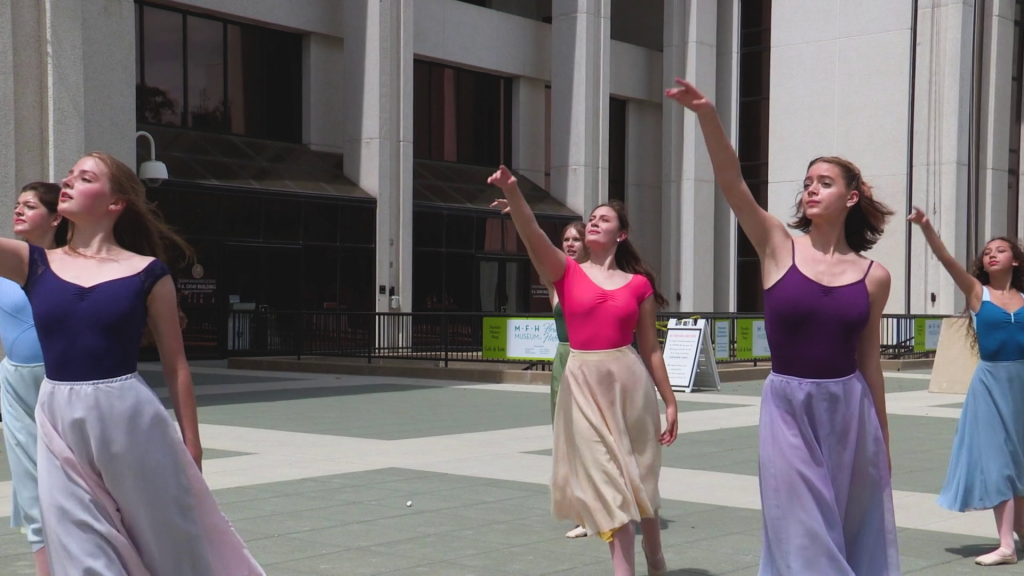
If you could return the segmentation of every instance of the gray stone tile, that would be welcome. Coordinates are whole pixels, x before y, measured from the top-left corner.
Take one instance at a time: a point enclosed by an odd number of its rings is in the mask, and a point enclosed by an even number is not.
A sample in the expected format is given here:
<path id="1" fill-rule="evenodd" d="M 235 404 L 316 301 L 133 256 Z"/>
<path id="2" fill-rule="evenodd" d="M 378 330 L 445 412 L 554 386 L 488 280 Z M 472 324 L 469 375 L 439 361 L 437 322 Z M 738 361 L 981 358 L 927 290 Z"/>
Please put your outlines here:
<path id="1" fill-rule="evenodd" d="M 293 537 L 307 541 L 331 546 L 339 550 L 346 550 L 395 542 L 411 538 L 422 537 L 419 533 L 398 529 L 394 527 L 382 525 L 376 522 L 363 522 L 358 524 L 342 525 L 334 527 L 297 533 Z"/>
<path id="2" fill-rule="evenodd" d="M 401 556 L 394 554 L 383 554 L 365 549 L 351 549 L 283 563 L 278 566 L 284 568 L 299 570 L 305 573 L 328 576 L 348 575 L 357 576 L 381 574 L 389 573 L 399 569 L 421 566 L 429 563 L 418 559 Z"/>
<path id="3" fill-rule="evenodd" d="M 374 551 L 384 556 L 391 554 L 396 554 L 407 557 L 423 559 L 431 562 L 450 561 L 474 555 L 490 553 L 509 546 L 465 538 L 457 538 L 445 533 L 439 533 L 365 548 L 370 551 Z"/>
<path id="4" fill-rule="evenodd" d="M 546 574 L 582 567 L 592 563 L 590 557 L 584 557 L 582 563 L 580 557 L 570 556 L 561 553 L 538 549 L 531 546 L 519 546 L 511 548 L 507 548 L 459 559 L 453 563 L 483 569 L 504 571 L 513 574 L 533 575 Z M 601 546 L 607 546 L 602 541 Z"/>
<path id="5" fill-rule="evenodd" d="M 343 546 L 336 546 L 319 541 L 313 541 L 292 536 L 283 535 L 247 541 L 246 543 L 251 553 L 261 565 L 270 565 L 327 554 L 343 550 Z"/>

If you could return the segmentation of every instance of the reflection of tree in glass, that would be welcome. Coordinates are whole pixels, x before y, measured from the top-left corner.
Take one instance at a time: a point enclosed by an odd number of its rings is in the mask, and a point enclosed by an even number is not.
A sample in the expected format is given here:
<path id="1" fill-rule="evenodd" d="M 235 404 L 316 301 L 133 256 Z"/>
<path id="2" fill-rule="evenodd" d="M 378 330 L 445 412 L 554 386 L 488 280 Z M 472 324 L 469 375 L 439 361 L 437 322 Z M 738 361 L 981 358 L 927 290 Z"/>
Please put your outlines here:
<path id="1" fill-rule="evenodd" d="M 202 129 L 223 129 L 225 120 L 225 107 L 222 99 L 216 102 L 216 105 L 211 106 L 210 100 L 207 96 L 207 90 L 204 88 L 199 90 L 199 105 L 190 106 L 191 127 Z"/>
<path id="2" fill-rule="evenodd" d="M 136 89 L 137 104 L 136 102 L 137 121 L 155 124 L 170 124 L 175 125 L 179 124 L 178 103 L 164 90 L 158 87 L 137 84 Z"/>

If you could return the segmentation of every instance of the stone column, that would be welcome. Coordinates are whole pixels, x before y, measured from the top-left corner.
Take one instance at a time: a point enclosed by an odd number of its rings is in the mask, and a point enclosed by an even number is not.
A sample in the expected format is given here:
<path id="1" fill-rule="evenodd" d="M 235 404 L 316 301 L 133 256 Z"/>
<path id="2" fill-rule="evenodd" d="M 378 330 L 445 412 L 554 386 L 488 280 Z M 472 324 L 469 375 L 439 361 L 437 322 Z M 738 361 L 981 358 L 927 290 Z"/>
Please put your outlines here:
<path id="1" fill-rule="evenodd" d="M 1012 65 L 1014 61 L 1014 18 L 1015 2 L 1011 0 L 996 0 L 986 4 L 984 36 L 984 58 L 982 64 L 981 130 L 979 136 L 980 154 L 979 225 L 978 246 L 994 236 L 1014 235 L 1016 230 L 1007 230 L 1008 186 L 1011 107 L 1011 87 Z"/>
<path id="2" fill-rule="evenodd" d="M 547 89 L 544 81 L 526 77 L 517 77 L 513 82 L 512 123 L 512 155 L 510 167 L 540 186 L 544 186 L 545 170 L 545 93 Z"/>
<path id="3" fill-rule="evenodd" d="M 663 200 L 662 231 L 667 240 L 662 252 L 663 292 L 670 301 L 670 310 L 709 311 L 714 309 L 715 237 L 715 181 L 713 171 L 695 115 L 674 103 L 666 102 L 663 107 L 662 124 L 662 196 Z M 717 6 L 715 2 L 691 2 L 687 0 L 665 0 L 663 67 L 663 82 L 666 87 L 673 84 L 674 78 L 681 77 L 692 82 L 705 94 L 714 100 L 716 89 L 716 58 Z"/>
<path id="4" fill-rule="evenodd" d="M 409 0 L 351 0 L 345 4 L 344 67 L 346 72 L 343 90 L 346 112 L 344 120 L 345 134 L 345 174 L 377 199 L 377 311 L 411 311 L 412 281 L 412 189 L 413 2 Z M 391 288 L 399 298 L 399 306 L 393 309 L 388 302 Z M 386 294 L 378 294 L 381 286 Z"/>
<path id="5" fill-rule="evenodd" d="M 659 289 L 664 290 L 664 279 L 661 273 L 662 247 L 667 240 L 671 242 L 674 238 L 668 239 L 661 233 L 662 193 L 660 144 L 656 136 L 660 133 L 662 122 L 662 108 L 656 104 L 629 99 L 626 111 L 626 202 L 633 229 L 631 239 L 645 260 L 655 269 L 659 282 Z"/>
<path id="6" fill-rule="evenodd" d="M 551 193 L 558 199 L 585 218 L 594 207 L 607 199 L 608 172 L 607 168 L 610 71 L 610 0 L 554 0 L 552 34 L 552 126 Z"/>
<path id="7" fill-rule="evenodd" d="M 972 55 L 974 2 L 964 0 L 918 10 L 918 47 L 916 67 L 913 178 L 913 203 L 925 209 L 950 252 L 959 260 L 967 262 L 967 206 Z M 914 230 L 911 248 L 911 314 L 955 314 L 963 308 L 964 298 L 928 247 L 919 231 Z"/>
<path id="8" fill-rule="evenodd" d="M 53 0 L 49 2 L 27 2 L 0 0 L 0 137 L 5 144 L 0 152 L 0 199 L 12 200 L 22 185 L 33 180 L 59 181 L 84 153 L 95 150 L 108 152 L 135 169 L 135 68 L 134 7 L 133 3 L 108 0 L 82 3 L 74 0 Z M 9 218 L 0 221 L 0 236 L 7 237 L 11 234 Z"/>

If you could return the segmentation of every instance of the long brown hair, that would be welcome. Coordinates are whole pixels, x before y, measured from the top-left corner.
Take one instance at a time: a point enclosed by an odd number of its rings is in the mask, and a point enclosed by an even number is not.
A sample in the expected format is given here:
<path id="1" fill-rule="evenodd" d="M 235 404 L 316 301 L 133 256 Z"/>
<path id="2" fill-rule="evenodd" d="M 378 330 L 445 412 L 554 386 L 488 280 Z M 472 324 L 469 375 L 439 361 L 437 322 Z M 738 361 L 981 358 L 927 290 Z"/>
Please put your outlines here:
<path id="1" fill-rule="evenodd" d="M 886 222 L 895 213 L 887 205 L 873 198 L 873 187 L 864 180 L 860 170 L 855 164 L 843 158 L 834 156 L 817 157 L 808 164 L 808 170 L 821 161 L 835 166 L 842 174 L 848 191 L 858 190 L 859 194 L 858 202 L 852 206 L 847 214 L 845 222 L 845 239 L 852 251 L 862 253 L 871 249 L 882 236 Z M 804 213 L 800 194 L 795 207 L 794 220 L 787 226 L 808 234 L 813 222 Z"/>
<path id="2" fill-rule="evenodd" d="M 58 208 L 61 190 L 61 186 L 58 184 L 38 181 L 29 183 L 22 187 L 21 193 L 30 192 L 34 194 L 39 202 L 47 211 L 51 215 L 58 214 Z M 62 217 L 56 228 L 54 236 L 54 242 L 57 247 L 66 246 L 68 239 L 69 221 Z"/>
<path id="3" fill-rule="evenodd" d="M 586 244 L 585 240 L 586 236 L 586 229 L 585 224 L 581 221 L 575 221 L 565 226 L 561 234 L 560 241 L 561 243 L 559 247 L 562 248 L 564 244 L 564 239 L 567 233 L 570 229 L 575 230 L 580 239 L 580 247 L 578 251 L 579 256 L 575 259 L 579 262 L 585 262 L 589 260 L 589 248 Z"/>
<path id="4" fill-rule="evenodd" d="M 1019 292 L 1024 293 L 1024 251 L 1018 241 L 1005 236 L 990 238 L 972 264 L 968 272 L 984 286 L 990 286 L 990 275 L 984 268 L 984 252 L 993 242 L 1000 241 L 1007 243 L 1010 247 L 1013 259 L 1018 265 L 1013 267 L 1012 272 L 1010 286 Z M 977 332 L 970 314 L 969 307 L 965 306 L 963 314 L 971 344 L 972 349 L 976 354 L 978 350 Z"/>
<path id="5" fill-rule="evenodd" d="M 612 200 L 607 203 L 600 205 L 595 208 L 610 207 L 616 214 L 619 222 L 619 226 L 622 231 L 627 233 L 627 237 L 618 243 L 615 254 L 616 267 L 625 272 L 644 276 L 650 283 L 654 291 L 654 298 L 660 309 L 668 305 L 668 300 L 657 290 L 656 278 L 652 270 L 643 260 L 629 238 L 630 226 L 625 206 L 621 201 Z"/>
<path id="6" fill-rule="evenodd" d="M 173 263 L 167 261 L 172 251 L 177 251 L 183 254 L 185 261 L 191 260 L 194 256 L 194 252 L 190 245 L 170 228 L 152 202 L 146 199 L 145 187 L 131 168 L 107 153 L 93 152 L 86 155 L 100 161 L 107 168 L 110 192 L 125 203 L 125 208 L 116 221 L 113 230 L 115 240 L 122 248 L 138 254 L 157 258 L 173 269 Z M 69 224 L 68 243 L 73 239 L 74 223 Z"/>

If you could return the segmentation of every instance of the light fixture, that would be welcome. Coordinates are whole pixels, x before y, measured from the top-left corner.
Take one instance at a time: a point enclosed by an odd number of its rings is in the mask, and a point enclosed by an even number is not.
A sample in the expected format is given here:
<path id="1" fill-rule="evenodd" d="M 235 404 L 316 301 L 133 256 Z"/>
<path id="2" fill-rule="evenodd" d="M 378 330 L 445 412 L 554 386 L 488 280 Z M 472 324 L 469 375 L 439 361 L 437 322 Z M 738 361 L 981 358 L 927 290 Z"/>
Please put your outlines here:
<path id="1" fill-rule="evenodd" d="M 150 146 L 150 160 L 144 162 L 139 166 L 138 175 L 140 179 L 147 185 L 153 187 L 159 186 L 163 181 L 168 179 L 169 177 L 166 165 L 162 162 L 156 160 L 155 149 L 155 141 L 150 133 L 143 131 L 138 131 L 135 137 L 144 136 L 149 140 Z"/>

